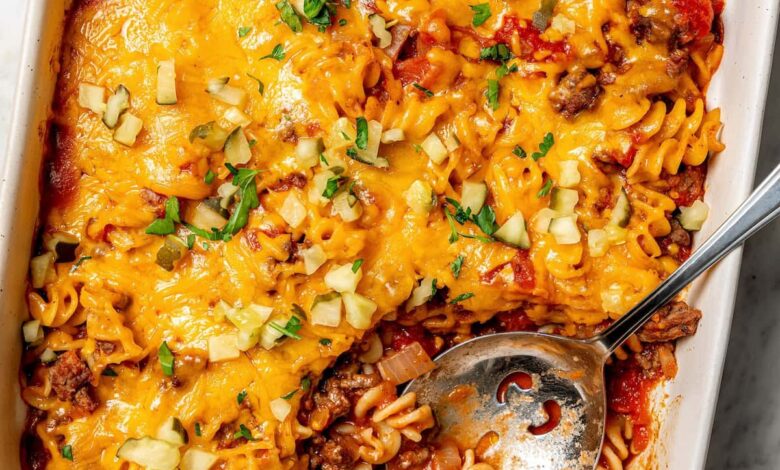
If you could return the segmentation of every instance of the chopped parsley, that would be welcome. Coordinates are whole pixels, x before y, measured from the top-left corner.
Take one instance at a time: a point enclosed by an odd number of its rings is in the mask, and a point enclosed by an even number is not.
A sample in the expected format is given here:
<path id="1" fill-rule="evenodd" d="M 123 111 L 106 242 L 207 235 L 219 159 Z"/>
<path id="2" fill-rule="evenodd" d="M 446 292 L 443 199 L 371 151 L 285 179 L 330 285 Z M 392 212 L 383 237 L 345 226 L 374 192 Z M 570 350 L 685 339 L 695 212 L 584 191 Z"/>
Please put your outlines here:
<path id="1" fill-rule="evenodd" d="M 200 437 L 202 434 L 201 427 L 199 422 L 195 422 L 194 427 L 194 431 L 196 436 Z"/>
<path id="2" fill-rule="evenodd" d="M 248 35 L 251 30 L 251 27 L 241 26 L 243 27 L 239 27 L 238 32 L 239 39 L 240 38 L 242 38 Z"/>
<path id="3" fill-rule="evenodd" d="M 116 377 L 118 376 L 117 372 L 113 369 L 109 367 L 108 367 L 100 374 L 103 376 L 112 377 Z"/>
<path id="4" fill-rule="evenodd" d="M 539 152 L 533 152 L 531 156 L 534 161 L 536 161 L 546 156 L 549 151 L 555 143 L 553 133 L 548 132 L 544 137 L 542 142 L 539 145 Z"/>
<path id="5" fill-rule="evenodd" d="M 457 229 L 455 225 L 454 218 L 452 214 L 447 207 L 445 210 L 445 214 L 449 224 L 450 228 L 450 235 L 448 239 L 449 243 L 451 244 L 458 240 L 458 234 Z"/>
<path id="6" fill-rule="evenodd" d="M 454 305 L 455 304 L 459 303 L 475 296 L 473 295 L 476 295 L 470 292 L 468 292 L 459 295 L 450 301 L 450 304 Z"/>
<path id="7" fill-rule="evenodd" d="M 357 133 L 355 141 L 356 146 L 360 149 L 363 150 L 367 149 L 368 141 L 368 125 L 367 120 L 363 117 L 358 117 L 356 120 L 356 125 Z"/>
<path id="8" fill-rule="evenodd" d="M 502 63 L 507 61 L 512 58 L 512 54 L 508 46 L 502 43 L 499 43 L 489 47 L 482 48 L 480 52 L 480 59 L 485 60 L 490 60 L 500 62 Z"/>
<path id="9" fill-rule="evenodd" d="M 307 18 L 315 18 L 321 11 L 325 5 L 325 0 L 305 0 L 303 7 L 304 13 Z"/>
<path id="10" fill-rule="evenodd" d="M 362 265 L 364 260 L 361 258 L 356 260 L 355 260 L 352 265 L 351 269 L 353 273 L 357 273 L 360 268 Z"/>
<path id="11" fill-rule="evenodd" d="M 196 239 L 196 235 L 194 234 L 188 234 L 186 238 L 186 242 L 188 249 L 192 249 L 194 245 Z"/>
<path id="12" fill-rule="evenodd" d="M 458 223 L 462 225 L 472 217 L 471 208 L 465 208 L 457 201 L 451 198 L 446 198 L 446 201 L 455 208 L 455 212 L 456 213 L 452 214 L 454 218 Z"/>
<path id="13" fill-rule="evenodd" d="M 329 3 L 325 0 L 305 0 L 303 5 L 304 15 L 309 23 L 317 26 L 320 32 L 324 32 L 328 26 L 332 25 L 332 16 L 336 14 L 335 6 Z"/>
<path id="14" fill-rule="evenodd" d="M 437 285 L 437 279 L 434 278 L 432 281 L 431 286 L 431 297 L 435 296 L 438 290 Z"/>
<path id="15" fill-rule="evenodd" d="M 247 391 L 245 390 L 243 390 L 237 395 L 236 400 L 237 398 L 237 403 L 240 405 L 244 402 L 247 396 Z"/>
<path id="16" fill-rule="evenodd" d="M 547 196 L 550 192 L 553 185 L 553 180 L 548 178 L 543 187 L 539 190 L 537 194 L 537 198 L 541 198 Z"/>
<path id="17" fill-rule="evenodd" d="M 72 450 L 72 446 L 68 444 L 68 445 L 63 446 L 61 450 L 61 454 L 63 458 L 70 461 L 74 461 Z"/>
<path id="18" fill-rule="evenodd" d="M 450 264 L 451 271 L 455 279 L 459 278 L 463 263 L 465 259 L 466 258 L 462 255 L 458 255 L 456 259 Z"/>
<path id="19" fill-rule="evenodd" d="M 234 435 L 234 439 L 244 438 L 250 441 L 254 441 L 255 440 L 251 433 L 251 432 L 244 424 L 240 424 L 239 429 Z"/>
<path id="20" fill-rule="evenodd" d="M 499 107 L 499 102 L 500 88 L 498 80 L 488 79 L 488 85 L 486 93 L 487 100 L 491 107 L 495 112 Z"/>
<path id="21" fill-rule="evenodd" d="M 300 385 L 301 389 L 304 393 L 308 391 L 310 389 L 311 385 L 311 380 L 308 376 L 304 376 L 301 380 Z"/>
<path id="22" fill-rule="evenodd" d="M 513 63 L 510 67 L 505 63 L 496 69 L 496 76 L 498 80 L 502 79 L 510 73 L 517 72 L 519 70 L 517 65 Z"/>
<path id="23" fill-rule="evenodd" d="M 260 60 L 263 60 L 268 58 L 273 59 L 279 61 L 283 60 L 285 57 L 285 53 L 282 44 L 276 44 L 270 53 L 266 55 L 261 57 Z"/>
<path id="24" fill-rule="evenodd" d="M 262 96 L 264 93 L 264 84 L 260 79 L 255 76 L 251 74 L 247 73 L 247 76 L 254 80 L 258 83 L 258 91 Z"/>
<path id="25" fill-rule="evenodd" d="M 329 165 L 328 161 L 322 152 L 319 157 L 320 161 L 326 165 L 330 166 Z"/>
<path id="26" fill-rule="evenodd" d="M 204 178 L 204 182 L 207 184 L 211 184 L 214 180 L 216 175 L 213 171 L 209 169 L 205 175 Z"/>
<path id="27" fill-rule="evenodd" d="M 347 24 L 347 20 L 343 18 L 339 20 L 338 24 L 343 27 L 344 26 Z"/>
<path id="28" fill-rule="evenodd" d="M 429 97 L 433 97 L 434 93 L 430 90 L 415 82 L 415 83 L 412 84 L 415 88 L 421 91 L 425 96 Z"/>
<path id="29" fill-rule="evenodd" d="M 163 341 L 158 350 L 158 359 L 164 374 L 167 376 L 172 376 L 174 372 L 174 356 L 168 346 L 166 341 Z"/>
<path id="30" fill-rule="evenodd" d="M 284 326 L 281 326 L 275 322 L 269 322 L 268 325 L 273 329 L 281 333 L 286 336 L 300 341 L 301 337 L 298 332 L 302 327 L 302 322 L 297 316 L 293 315 L 287 322 Z"/>
<path id="31" fill-rule="evenodd" d="M 473 220 L 484 233 L 490 236 L 497 230 L 496 217 L 495 213 L 491 207 L 487 205 L 484 205 L 478 214 L 472 217 Z"/>
<path id="32" fill-rule="evenodd" d="M 285 400 L 289 400 L 294 397 L 294 396 L 298 391 L 299 389 L 296 388 L 290 392 L 280 397 L 281 398 Z"/>
<path id="33" fill-rule="evenodd" d="M 90 256 L 82 256 L 72 265 L 69 271 L 69 273 L 74 273 L 83 262 L 92 259 L 92 257 Z"/>
<path id="34" fill-rule="evenodd" d="M 517 145 L 513 149 L 512 153 L 518 157 L 522 159 L 526 158 L 527 157 L 527 153 L 526 152 L 521 146 Z"/>
<path id="35" fill-rule="evenodd" d="M 321 338 L 319 341 L 320 344 L 327 347 L 331 346 L 332 342 L 332 340 L 328 338 Z"/>
<path id="36" fill-rule="evenodd" d="M 222 230 L 224 240 L 224 235 L 234 235 L 247 224 L 249 211 L 259 207 L 259 202 L 255 177 L 259 171 L 247 169 L 239 169 L 234 173 L 233 184 L 239 187 L 240 200 L 238 204 L 224 228 Z"/>
<path id="37" fill-rule="evenodd" d="M 343 3 L 345 7 L 349 9 L 351 6 L 351 0 L 342 0 L 342 4 Z"/>
<path id="38" fill-rule="evenodd" d="M 164 218 L 159 218 L 152 222 L 147 228 L 145 232 L 148 234 L 157 235 L 165 235 L 172 234 L 175 230 L 175 223 L 180 222 L 179 209 L 179 204 L 178 200 L 174 195 L 168 198 L 165 204 L 165 214 Z"/>
<path id="39" fill-rule="evenodd" d="M 257 143 L 256 139 L 252 139 L 250 140 L 249 140 L 248 144 L 250 148 L 254 147 Z"/>
<path id="40" fill-rule="evenodd" d="M 470 5 L 470 7 L 473 12 L 472 25 L 476 27 L 484 24 L 491 15 L 490 5 L 487 3 L 482 3 L 484 4 Z"/>
<path id="41" fill-rule="evenodd" d="M 412 144 L 412 146 L 416 153 L 420 153 L 422 150 L 422 149 L 421 145 L 417 144 Z"/>
<path id="42" fill-rule="evenodd" d="M 297 13 L 288 0 L 282 0 L 275 5 L 280 14 L 282 20 L 292 31 L 297 33 L 302 31 L 302 23 Z"/>
<path id="43" fill-rule="evenodd" d="M 343 176 L 338 175 L 331 177 L 327 180 L 326 187 L 322 194 L 322 196 L 328 199 L 332 199 L 337 193 L 344 178 Z"/>

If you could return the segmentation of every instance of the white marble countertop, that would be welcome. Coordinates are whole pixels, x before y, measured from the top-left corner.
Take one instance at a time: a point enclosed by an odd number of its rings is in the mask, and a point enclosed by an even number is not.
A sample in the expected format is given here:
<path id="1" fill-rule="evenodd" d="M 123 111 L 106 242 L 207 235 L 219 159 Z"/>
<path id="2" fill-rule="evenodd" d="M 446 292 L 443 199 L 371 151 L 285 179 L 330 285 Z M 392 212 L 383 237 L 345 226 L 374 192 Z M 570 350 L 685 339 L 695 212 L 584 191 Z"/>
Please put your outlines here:
<path id="1" fill-rule="evenodd" d="M 707 470 L 775 470 L 780 468 L 780 369 L 777 365 L 780 352 L 780 271 L 777 266 L 780 255 L 780 224 L 775 223 L 746 244 L 735 314 L 707 466 Z M 5 149 L 18 66 L 23 24 L 21 20 L 27 0 L 2 0 L 5 13 L 0 18 L 0 148 Z M 779 37 L 773 74 L 763 131 L 763 140 L 756 179 L 760 181 L 780 160 L 780 39 Z"/>

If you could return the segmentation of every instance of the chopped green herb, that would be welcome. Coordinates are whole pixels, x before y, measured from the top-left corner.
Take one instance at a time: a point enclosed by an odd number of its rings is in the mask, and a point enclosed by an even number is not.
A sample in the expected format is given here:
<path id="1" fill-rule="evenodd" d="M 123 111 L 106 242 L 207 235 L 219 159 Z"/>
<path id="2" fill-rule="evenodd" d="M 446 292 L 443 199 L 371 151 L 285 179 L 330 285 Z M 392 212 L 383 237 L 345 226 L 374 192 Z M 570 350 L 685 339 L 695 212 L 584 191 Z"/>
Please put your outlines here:
<path id="1" fill-rule="evenodd" d="M 342 181 L 345 178 L 339 175 L 337 175 L 332 177 L 327 180 L 326 187 L 322 194 L 322 196 L 328 199 L 332 199 L 335 196 L 339 189 Z"/>
<path id="2" fill-rule="evenodd" d="M 470 292 L 468 292 L 459 295 L 450 301 L 450 305 L 451 303 L 453 305 L 466 300 L 475 296 L 473 295 L 476 295 Z"/>
<path id="3" fill-rule="evenodd" d="M 510 67 L 505 63 L 497 68 L 496 72 L 496 76 L 498 80 L 502 79 L 510 73 L 517 72 L 519 70 L 517 65 L 513 63 Z"/>
<path id="4" fill-rule="evenodd" d="M 309 391 L 308 390 L 310 389 L 311 385 L 311 380 L 308 376 L 304 376 L 301 380 L 300 385 L 301 389 L 304 393 Z"/>
<path id="5" fill-rule="evenodd" d="M 330 166 L 329 165 L 328 161 L 322 152 L 319 157 L 320 161 L 326 165 Z"/>
<path id="6" fill-rule="evenodd" d="M 458 233 L 455 224 L 454 218 L 452 214 L 447 207 L 445 208 L 445 215 L 448 221 L 450 228 L 450 235 L 448 239 L 449 243 L 451 244 L 458 240 Z"/>
<path id="7" fill-rule="evenodd" d="M 517 145 L 513 149 L 512 153 L 522 159 L 527 157 L 527 153 L 526 152 L 521 146 Z"/>
<path id="8" fill-rule="evenodd" d="M 491 15 L 490 5 L 487 3 L 482 3 L 484 4 L 470 5 L 470 7 L 473 12 L 472 25 L 476 27 L 484 24 Z"/>
<path id="9" fill-rule="evenodd" d="M 433 97 L 434 93 L 430 90 L 415 82 L 415 83 L 411 84 L 417 89 L 424 93 L 427 97 Z"/>
<path id="10" fill-rule="evenodd" d="M 283 327 L 272 321 L 268 323 L 270 327 L 281 333 L 285 336 L 298 340 L 302 337 L 296 333 L 302 328 L 302 323 L 300 319 L 296 316 L 292 316 L 288 322 Z"/>
<path id="11" fill-rule="evenodd" d="M 62 457 L 67 460 L 72 461 L 74 460 L 72 450 L 72 446 L 68 444 L 62 447 L 61 452 Z"/>
<path id="12" fill-rule="evenodd" d="M 349 9 L 351 6 L 351 0 L 342 0 L 342 4 L 343 3 L 345 7 Z"/>
<path id="13" fill-rule="evenodd" d="M 193 247 L 195 242 L 196 236 L 195 234 L 189 234 L 188 236 L 187 234 L 186 243 L 189 250 L 190 248 L 190 251 Z"/>
<path id="14" fill-rule="evenodd" d="M 539 190 L 537 194 L 537 198 L 541 198 L 547 196 L 550 192 L 553 185 L 553 180 L 548 178 L 543 187 Z"/>
<path id="15" fill-rule="evenodd" d="M 347 20 L 343 18 L 339 20 L 338 24 L 343 27 L 344 26 L 347 24 Z"/>
<path id="16" fill-rule="evenodd" d="M 209 245 L 208 243 L 204 241 L 201 245 L 204 250 L 208 250 L 209 249 Z"/>
<path id="17" fill-rule="evenodd" d="M 222 231 L 223 239 L 225 235 L 235 235 L 239 230 L 245 226 L 248 221 L 249 211 L 259 207 L 259 202 L 255 178 L 259 170 L 241 169 L 234 173 L 233 184 L 239 187 L 240 201 Z"/>
<path id="18" fill-rule="evenodd" d="M 112 377 L 116 377 L 118 376 L 117 372 L 113 369 L 109 367 L 108 367 L 100 374 L 103 376 Z"/>
<path id="19" fill-rule="evenodd" d="M 237 403 L 240 405 L 244 402 L 247 396 L 247 392 L 246 390 L 242 390 L 237 396 Z"/>
<path id="20" fill-rule="evenodd" d="M 163 341 L 158 350 L 158 359 L 160 364 L 163 371 L 166 376 L 172 376 L 174 372 L 174 356 L 168 346 L 166 341 Z"/>
<path id="21" fill-rule="evenodd" d="M 498 80 L 488 79 L 488 87 L 486 93 L 487 100 L 491 107 L 495 112 L 499 107 L 499 101 L 500 89 Z"/>
<path id="22" fill-rule="evenodd" d="M 343 139 L 348 141 L 351 140 L 350 136 L 343 131 L 340 132 L 340 133 Z"/>
<path id="23" fill-rule="evenodd" d="M 462 233 L 458 234 L 465 238 L 471 239 L 475 239 L 483 243 L 491 243 L 495 241 L 493 238 L 478 235 L 474 235 Z"/>
<path id="24" fill-rule="evenodd" d="M 261 57 L 260 60 L 263 60 L 269 58 L 279 61 L 283 60 L 285 58 L 285 54 L 282 44 L 276 44 L 270 53 L 266 55 Z"/>
<path id="25" fill-rule="evenodd" d="M 472 214 L 470 208 L 463 208 L 461 204 L 457 201 L 451 198 L 446 198 L 446 201 L 455 208 L 455 212 L 456 213 L 452 214 L 454 218 L 458 223 L 462 225 L 471 218 Z"/>
<path id="26" fill-rule="evenodd" d="M 294 396 L 298 391 L 300 389 L 295 389 L 290 392 L 282 396 L 281 398 L 285 400 L 289 400 L 294 397 Z"/>
<path id="27" fill-rule="evenodd" d="M 360 259 L 355 260 L 352 265 L 351 269 L 353 273 L 357 273 L 357 272 L 360 268 L 362 265 L 364 261 L 361 257 Z"/>
<path id="28" fill-rule="evenodd" d="M 257 143 L 258 142 L 254 139 L 251 139 L 248 143 L 248 144 L 250 148 L 254 147 Z"/>
<path id="29" fill-rule="evenodd" d="M 152 222 L 147 228 L 145 232 L 148 234 L 159 235 L 165 235 L 172 234 L 175 230 L 175 223 L 180 222 L 178 199 L 174 196 L 168 198 L 165 204 L 165 214 L 164 218 L 159 218 Z"/>
<path id="30" fill-rule="evenodd" d="M 321 338 L 319 341 L 320 344 L 324 346 L 328 347 L 332 344 L 332 340 L 328 338 Z"/>
<path id="31" fill-rule="evenodd" d="M 307 317 L 306 313 L 301 306 L 300 306 L 296 304 L 292 304 L 291 311 L 292 309 L 293 314 L 305 319 Z"/>
<path id="32" fill-rule="evenodd" d="M 512 54 L 507 44 L 499 43 L 489 47 L 482 48 L 480 52 L 480 59 L 485 60 L 490 60 L 500 62 L 505 62 L 512 58 Z"/>
<path id="33" fill-rule="evenodd" d="M 302 23 L 297 13 L 288 0 L 282 0 L 275 5 L 280 14 L 282 20 L 292 31 L 297 33 L 302 31 Z"/>
<path id="34" fill-rule="evenodd" d="M 244 424 L 240 424 L 239 431 L 234 434 L 234 439 L 244 438 L 250 441 L 254 441 L 255 440 L 250 431 Z"/>
<path id="35" fill-rule="evenodd" d="M 421 145 L 417 144 L 412 144 L 412 146 L 416 153 L 420 153 L 422 150 L 422 149 Z"/>
<path id="36" fill-rule="evenodd" d="M 497 229 L 496 220 L 496 216 L 493 210 L 490 206 L 484 205 L 478 214 L 472 217 L 472 219 L 484 233 L 488 235 L 492 235 Z"/>
<path id="37" fill-rule="evenodd" d="M 207 184 L 211 184 L 214 180 L 216 175 L 213 171 L 209 169 L 205 175 L 204 178 L 204 182 Z"/>
<path id="38" fill-rule="evenodd" d="M 194 427 L 194 431 L 196 436 L 200 437 L 202 434 L 201 427 L 199 422 L 195 422 Z"/>
<path id="39" fill-rule="evenodd" d="M 431 297 L 435 296 L 438 290 L 437 285 L 437 279 L 434 278 L 432 281 L 431 286 Z"/>
<path id="40" fill-rule="evenodd" d="M 255 76 L 251 74 L 247 73 L 247 76 L 254 80 L 258 83 L 258 91 L 262 96 L 264 93 L 264 84 L 260 79 Z"/>
<path id="41" fill-rule="evenodd" d="M 321 11 L 325 5 L 325 0 L 304 0 L 304 13 L 307 18 L 315 18 Z"/>
<path id="42" fill-rule="evenodd" d="M 196 138 L 204 139 L 212 132 L 213 128 L 216 123 L 213 121 L 203 124 L 199 125 L 192 129 L 189 135 L 189 140 L 192 144 Z"/>
<path id="43" fill-rule="evenodd" d="M 465 259 L 466 258 L 462 255 L 458 255 L 456 259 L 451 263 L 451 272 L 452 272 L 455 279 L 459 278 L 463 263 Z"/>
<path id="44" fill-rule="evenodd" d="M 363 117 L 358 117 L 356 120 L 356 125 L 357 133 L 355 141 L 356 146 L 362 150 L 366 150 L 368 143 L 368 125 L 367 120 Z"/>
<path id="45" fill-rule="evenodd" d="M 544 137 L 542 142 L 539 145 L 539 151 L 532 153 L 531 157 L 535 162 L 541 158 L 545 157 L 554 144 L 554 137 L 552 133 L 548 132 Z"/>
<path id="46" fill-rule="evenodd" d="M 69 271 L 69 273 L 74 273 L 83 262 L 92 259 L 92 257 L 90 256 L 82 256 L 72 265 Z"/>
<path id="47" fill-rule="evenodd" d="M 248 35 L 251 30 L 251 27 L 250 27 L 243 26 L 238 29 L 238 35 L 241 39 L 242 38 Z"/>

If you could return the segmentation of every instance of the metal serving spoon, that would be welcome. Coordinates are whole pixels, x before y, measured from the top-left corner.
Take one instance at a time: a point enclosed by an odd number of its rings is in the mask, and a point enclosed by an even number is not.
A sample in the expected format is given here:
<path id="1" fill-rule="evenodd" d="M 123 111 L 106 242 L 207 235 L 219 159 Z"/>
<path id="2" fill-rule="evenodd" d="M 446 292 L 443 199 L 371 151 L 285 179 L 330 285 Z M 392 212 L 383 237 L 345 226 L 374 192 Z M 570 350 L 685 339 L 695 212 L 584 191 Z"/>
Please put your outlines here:
<path id="1" fill-rule="evenodd" d="M 476 447 L 491 463 L 503 469 L 593 469 L 597 463 L 604 433 L 606 414 L 604 363 L 613 351 L 647 322 L 655 311 L 664 305 L 693 280 L 780 214 L 780 165 L 689 259 L 642 301 L 601 334 L 591 340 L 579 340 L 539 333 L 525 332 L 502 333 L 478 337 L 452 348 L 436 358 L 437 368 L 411 382 L 405 391 L 417 393 L 418 402 L 431 405 L 441 430 L 436 439 L 452 438 L 465 447 Z"/>

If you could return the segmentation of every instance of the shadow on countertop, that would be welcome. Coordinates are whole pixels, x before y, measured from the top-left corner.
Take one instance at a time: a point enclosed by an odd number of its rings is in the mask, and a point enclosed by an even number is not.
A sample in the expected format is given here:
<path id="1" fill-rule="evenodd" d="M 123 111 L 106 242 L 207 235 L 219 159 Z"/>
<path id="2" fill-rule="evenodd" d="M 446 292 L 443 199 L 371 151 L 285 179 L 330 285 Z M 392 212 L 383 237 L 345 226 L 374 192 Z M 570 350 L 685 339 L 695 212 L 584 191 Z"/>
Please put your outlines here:
<path id="1" fill-rule="evenodd" d="M 780 470 L 780 225 L 777 220 L 745 244 L 739 286 L 721 389 L 714 423 L 706 470 Z M 758 163 L 756 182 L 761 182 L 780 161 L 780 33 L 777 40 Z"/>

